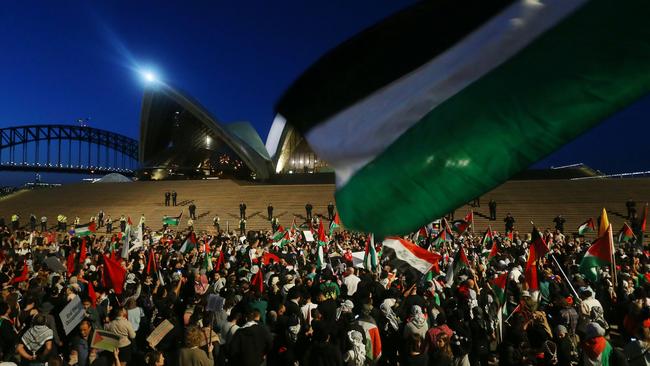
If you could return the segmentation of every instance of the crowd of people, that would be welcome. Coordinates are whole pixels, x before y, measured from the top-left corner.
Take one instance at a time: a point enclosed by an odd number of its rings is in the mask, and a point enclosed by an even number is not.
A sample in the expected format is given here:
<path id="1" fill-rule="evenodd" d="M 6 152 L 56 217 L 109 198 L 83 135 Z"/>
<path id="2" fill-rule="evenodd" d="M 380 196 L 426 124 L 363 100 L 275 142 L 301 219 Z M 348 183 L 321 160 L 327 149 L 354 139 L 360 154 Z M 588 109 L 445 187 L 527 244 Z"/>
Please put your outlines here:
<path id="1" fill-rule="evenodd" d="M 578 266 L 591 241 L 550 229 L 541 232 L 549 252 L 536 263 L 538 286 L 531 288 L 526 269 L 532 236 L 515 228 L 513 220 L 505 220 L 513 232 L 492 234 L 488 246 L 483 233 L 467 228 L 440 241 L 438 232 L 447 230 L 444 224 L 405 238 L 430 251 L 440 254 L 440 262 L 427 273 L 403 269 L 389 255 L 382 255 L 381 239 L 339 228 L 330 230 L 328 218 L 315 216 L 310 222 L 281 231 L 249 231 L 245 235 L 221 230 L 208 232 L 181 229 L 177 226 L 120 225 L 120 232 L 105 235 L 97 231 L 80 236 L 72 230 L 34 230 L 30 227 L 0 227 L 0 283 L 3 289 L 0 304 L 0 357 L 4 364 L 45 365 L 253 365 L 366 365 L 509 366 L 532 365 L 638 366 L 650 364 L 650 254 L 640 243 L 623 242 L 614 253 L 616 267 L 597 268 L 597 280 L 581 275 Z M 83 305 L 84 317 L 69 333 L 65 331 L 59 313 L 78 297 Z M 93 338 L 99 330 L 118 336 L 119 342 L 115 351 L 93 347 Z M 378 253 L 379 266 L 360 265 L 354 254 L 373 246 Z M 305 231 L 328 228 L 325 242 L 309 241 Z M 460 250 L 467 258 L 464 267 L 457 258 Z M 506 278 L 501 290 L 495 284 L 499 278 Z"/>

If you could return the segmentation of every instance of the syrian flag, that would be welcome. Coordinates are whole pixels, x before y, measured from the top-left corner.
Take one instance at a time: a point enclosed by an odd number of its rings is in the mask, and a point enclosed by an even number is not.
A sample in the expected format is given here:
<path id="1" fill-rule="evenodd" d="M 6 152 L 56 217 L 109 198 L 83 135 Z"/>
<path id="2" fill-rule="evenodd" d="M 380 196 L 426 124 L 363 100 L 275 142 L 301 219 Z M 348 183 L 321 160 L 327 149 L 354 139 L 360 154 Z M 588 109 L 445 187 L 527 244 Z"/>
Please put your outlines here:
<path id="1" fill-rule="evenodd" d="M 592 218 L 589 218 L 588 220 L 581 224 L 578 228 L 578 234 L 580 235 L 584 235 L 587 233 L 596 231 L 594 222 Z"/>
<path id="2" fill-rule="evenodd" d="M 594 241 L 580 262 L 579 270 L 585 277 L 593 281 L 597 281 L 598 277 L 595 268 L 607 266 L 611 266 L 612 262 L 613 245 L 611 225 L 605 230 L 605 234 Z"/>
<path id="3" fill-rule="evenodd" d="M 636 240 L 636 236 L 635 236 L 633 231 L 630 226 L 626 223 L 625 222 L 623 226 L 621 229 L 618 234 L 618 242 L 620 243 L 625 242 L 629 242 L 635 240 Z"/>
<path id="4" fill-rule="evenodd" d="M 374 239 L 374 235 L 370 234 L 367 239 L 365 248 L 364 259 L 364 268 L 371 272 L 377 272 L 378 268 L 378 258 L 375 246 Z"/>
<path id="5" fill-rule="evenodd" d="M 415 244 L 403 239 L 396 237 L 392 237 L 384 239 L 382 247 L 382 258 L 387 257 L 394 258 L 393 262 L 393 266 L 400 271 L 405 272 L 412 269 L 423 275 L 437 265 L 441 257 L 439 254 L 431 252 L 422 248 Z"/>
<path id="6" fill-rule="evenodd" d="M 496 277 L 491 281 L 491 285 L 496 297 L 498 303 L 501 307 L 505 304 L 506 294 L 506 283 L 507 285 L 508 272 L 504 272 Z"/>
<path id="7" fill-rule="evenodd" d="M 95 221 L 80 225 L 74 228 L 74 235 L 78 237 L 83 237 L 91 235 L 96 232 L 96 228 L 97 228 Z"/>
<path id="8" fill-rule="evenodd" d="M 318 156 L 334 168 L 337 176 L 336 205 L 347 228 L 382 236 L 408 233 L 427 223 L 428 218 L 441 216 L 498 185 L 593 127 L 608 117 L 648 94 L 650 85 L 647 15 L 650 11 L 650 2 L 643 0 L 620 1 L 601 0 L 493 1 L 466 0 L 462 1 L 424 1 L 418 2 L 370 27 L 325 54 L 290 86 L 276 106 L 277 115 L 271 131 L 281 131 L 287 122 L 298 129 Z M 274 156 L 281 147 L 280 132 L 267 141 L 267 150 Z"/>
<path id="9" fill-rule="evenodd" d="M 446 279 L 447 286 L 452 286 L 456 281 L 462 270 L 471 266 L 465 252 L 463 246 L 461 245 L 458 250 L 454 257 L 453 261 L 449 263 Z"/>
<path id="10" fill-rule="evenodd" d="M 183 212 L 182 212 L 176 217 L 172 217 L 164 216 L 162 220 L 163 225 L 176 226 L 178 226 L 180 223 Z"/>

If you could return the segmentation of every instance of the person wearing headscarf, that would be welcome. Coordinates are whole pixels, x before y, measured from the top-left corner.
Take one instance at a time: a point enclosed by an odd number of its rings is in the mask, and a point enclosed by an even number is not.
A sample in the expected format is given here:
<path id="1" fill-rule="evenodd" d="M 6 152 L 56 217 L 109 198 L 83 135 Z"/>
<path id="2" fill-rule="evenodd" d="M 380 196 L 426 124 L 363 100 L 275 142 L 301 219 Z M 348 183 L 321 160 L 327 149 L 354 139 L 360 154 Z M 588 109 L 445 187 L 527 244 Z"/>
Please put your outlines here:
<path id="1" fill-rule="evenodd" d="M 344 359 L 346 366 L 364 366 L 366 359 L 366 347 L 363 341 L 363 334 L 356 330 L 352 330 L 347 333 L 348 341 L 350 345 L 350 349 L 345 352 Z"/>
<path id="2" fill-rule="evenodd" d="M 21 338 L 19 345 L 18 343 L 17 352 L 21 358 L 21 364 L 33 366 L 45 365 L 48 358 L 53 348 L 53 341 L 54 335 L 52 330 L 46 326 L 46 317 L 42 314 L 37 314 L 32 322 L 32 325 Z"/>
<path id="3" fill-rule="evenodd" d="M 387 298 L 380 304 L 380 310 L 382 315 L 378 320 L 378 324 L 383 345 L 383 359 L 385 359 L 387 364 L 397 364 L 397 356 L 398 346 L 400 343 L 400 331 L 401 321 L 393 309 L 396 303 L 395 298 Z"/>
<path id="4" fill-rule="evenodd" d="M 583 357 L 582 362 L 584 366 L 627 366 L 628 362 L 622 353 L 616 349 L 609 343 L 605 337 L 605 331 L 597 322 L 590 322 L 585 327 L 584 338 L 582 346 L 582 355 Z"/>
<path id="5" fill-rule="evenodd" d="M 428 324 L 427 319 L 423 313 L 421 307 L 417 305 L 412 305 L 410 316 L 407 320 L 404 329 L 403 335 L 404 339 L 408 339 L 414 334 L 418 334 L 424 339 L 428 330 Z"/>

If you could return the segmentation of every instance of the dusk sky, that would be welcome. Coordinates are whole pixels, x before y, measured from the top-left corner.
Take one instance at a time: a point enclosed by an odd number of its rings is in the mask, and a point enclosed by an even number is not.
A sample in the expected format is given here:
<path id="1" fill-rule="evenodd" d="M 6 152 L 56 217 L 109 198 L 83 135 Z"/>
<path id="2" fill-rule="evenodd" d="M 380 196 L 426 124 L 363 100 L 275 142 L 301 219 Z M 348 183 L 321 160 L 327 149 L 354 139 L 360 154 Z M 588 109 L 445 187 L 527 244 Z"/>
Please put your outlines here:
<path id="1" fill-rule="evenodd" d="M 152 70 L 164 81 L 191 95 L 223 122 L 250 120 L 264 140 L 273 118 L 275 103 L 291 82 L 323 53 L 357 32 L 411 3 L 412 1 L 378 0 L 329 1 L 198 1 L 194 2 L 166 1 L 70 1 L 4 2 L 0 18 L 0 86 L 0 127 L 29 124 L 74 124 L 77 119 L 90 117 L 90 126 L 109 130 L 137 138 L 141 98 L 145 86 L 139 70 Z M 650 106 L 650 98 L 645 98 L 602 124 L 535 166 L 542 167 L 582 162 L 608 173 L 650 169 L 648 162 L 650 125 L 646 122 Z"/>

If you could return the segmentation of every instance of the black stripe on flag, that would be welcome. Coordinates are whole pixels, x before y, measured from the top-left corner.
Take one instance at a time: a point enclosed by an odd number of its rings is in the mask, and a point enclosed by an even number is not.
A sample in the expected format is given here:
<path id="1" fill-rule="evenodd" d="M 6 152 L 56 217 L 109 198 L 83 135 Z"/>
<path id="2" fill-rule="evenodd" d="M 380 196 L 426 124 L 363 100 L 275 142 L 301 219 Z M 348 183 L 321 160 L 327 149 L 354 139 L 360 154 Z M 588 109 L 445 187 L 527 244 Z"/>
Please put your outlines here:
<path id="1" fill-rule="evenodd" d="M 514 0 L 430 0 L 419 2 L 367 29 L 325 54 L 291 85 L 277 105 L 277 112 L 284 116 L 286 120 L 303 133 L 322 121 L 426 63 L 452 46 L 511 4 Z"/>

